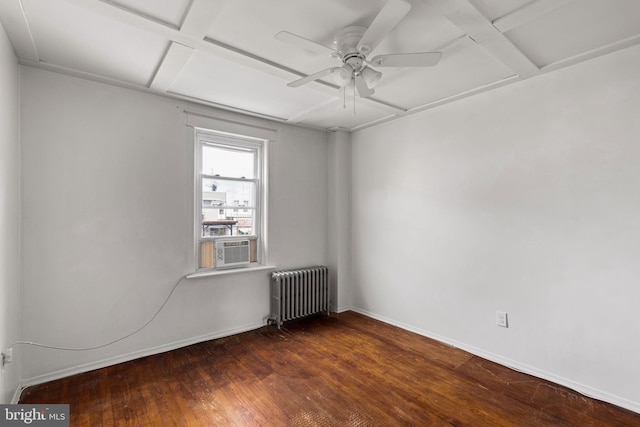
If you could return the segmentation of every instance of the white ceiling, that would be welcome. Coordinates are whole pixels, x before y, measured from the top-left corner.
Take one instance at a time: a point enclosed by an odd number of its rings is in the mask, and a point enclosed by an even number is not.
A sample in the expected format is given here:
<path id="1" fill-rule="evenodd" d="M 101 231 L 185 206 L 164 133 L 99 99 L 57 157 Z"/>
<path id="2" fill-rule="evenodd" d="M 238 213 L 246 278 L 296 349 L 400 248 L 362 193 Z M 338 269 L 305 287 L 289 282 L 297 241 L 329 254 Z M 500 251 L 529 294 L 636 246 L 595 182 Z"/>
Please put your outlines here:
<path id="1" fill-rule="evenodd" d="M 311 52 L 273 38 L 276 33 L 284 30 L 332 48 L 335 32 L 348 25 L 369 26 L 387 0 L 0 0 L 0 19 L 22 64 L 84 77 L 292 123 L 327 129 L 358 129 L 570 65 L 640 43 L 640 0 L 406 0 L 413 8 L 372 54 L 439 51 L 443 54 L 438 66 L 422 68 L 386 68 L 373 96 L 365 100 L 324 80 L 293 89 L 285 84 L 316 71 L 341 65 L 337 59 Z"/>

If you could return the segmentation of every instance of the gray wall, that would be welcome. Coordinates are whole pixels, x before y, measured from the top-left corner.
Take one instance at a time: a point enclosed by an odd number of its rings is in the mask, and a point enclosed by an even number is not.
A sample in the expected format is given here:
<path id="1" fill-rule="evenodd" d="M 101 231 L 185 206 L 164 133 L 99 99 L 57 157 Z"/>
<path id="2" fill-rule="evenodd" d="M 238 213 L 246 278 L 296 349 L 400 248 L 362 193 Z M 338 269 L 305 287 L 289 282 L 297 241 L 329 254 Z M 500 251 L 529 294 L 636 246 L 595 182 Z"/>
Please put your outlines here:
<path id="1" fill-rule="evenodd" d="M 330 269 L 331 283 L 332 309 L 339 312 L 351 309 L 350 291 L 351 281 L 351 233 L 350 229 L 351 221 L 351 154 L 350 135 L 342 130 L 329 133 L 329 202 L 328 206 L 329 216 L 329 231 L 328 238 L 329 246 L 328 260 Z"/>
<path id="2" fill-rule="evenodd" d="M 357 310 L 452 343 L 489 358 L 547 378 L 640 412 L 640 309 L 640 261 L 640 47 L 635 47 L 597 59 L 355 133 L 352 138 L 353 148 L 353 272 L 352 303 Z M 495 311 L 509 312 L 509 329 L 496 327 Z"/>
<path id="3" fill-rule="evenodd" d="M 0 349 L 5 350 L 14 341 L 19 339 L 20 326 L 19 322 L 20 292 L 20 176 L 19 113 L 19 77 L 17 60 L 3 27 L 0 23 L 0 224 Z M 0 389 L 0 403 L 10 403 L 18 386 L 20 375 L 20 364 L 19 349 L 15 348 L 14 363 L 6 365 L 1 374 Z"/>
<path id="4" fill-rule="evenodd" d="M 281 268 L 327 263 L 328 146 L 326 133 L 267 122 L 152 95 L 29 68 L 22 67 L 23 233 L 23 339 L 63 346 L 86 347 L 102 344 L 127 334 L 144 324 L 156 311 L 180 276 L 193 272 L 193 143 L 184 110 L 193 110 L 231 125 L 269 127 L 278 135 L 269 148 L 269 263 Z M 262 326 L 269 313 L 269 271 L 263 271 L 183 280 L 162 312 L 143 332 L 116 344 L 95 351 L 73 352 L 25 347 L 23 382 L 33 383 L 210 338 Z"/>

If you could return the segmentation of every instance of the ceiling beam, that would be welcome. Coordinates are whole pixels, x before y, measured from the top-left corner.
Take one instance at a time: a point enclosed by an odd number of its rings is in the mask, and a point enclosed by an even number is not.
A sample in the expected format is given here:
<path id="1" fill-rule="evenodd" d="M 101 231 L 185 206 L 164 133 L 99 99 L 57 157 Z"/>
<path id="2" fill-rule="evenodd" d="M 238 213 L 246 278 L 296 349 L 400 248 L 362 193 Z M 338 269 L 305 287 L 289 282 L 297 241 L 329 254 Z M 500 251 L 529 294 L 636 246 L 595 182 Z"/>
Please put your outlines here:
<path id="1" fill-rule="evenodd" d="M 78 7 L 86 9 L 103 17 L 107 17 L 140 30 L 142 30 L 169 40 L 176 41 L 185 45 L 190 45 L 190 39 L 181 35 L 177 26 L 151 17 L 134 10 L 106 0 L 63 0 Z"/>
<path id="2" fill-rule="evenodd" d="M 487 17 L 468 0 L 425 0 L 428 6 L 432 8 L 435 12 L 445 17 L 469 36 L 476 43 L 509 68 L 521 78 L 528 78 L 540 73 L 538 66 L 534 63 L 497 29 Z"/>
<path id="3" fill-rule="evenodd" d="M 211 27 L 222 7 L 222 2 L 219 0 L 193 0 L 188 12 L 180 28 L 180 32 L 196 39 L 201 40 L 205 38 L 206 34 Z"/>
<path id="4" fill-rule="evenodd" d="M 222 110 L 241 114 L 283 123 L 285 123 L 286 119 L 282 117 L 268 115 L 257 112 L 236 107 L 225 104 L 221 104 L 205 99 L 187 95 L 176 92 L 168 91 L 167 95 L 177 99 L 183 100 L 216 108 Z"/>
<path id="5" fill-rule="evenodd" d="M 203 36 L 210 27 L 218 10 L 219 0 L 195 0 L 185 18 L 181 28 L 150 17 L 106 0 L 64 0 L 70 3 L 95 13 L 115 20 L 119 22 L 147 32 L 177 44 L 210 53 L 240 64 L 259 68 L 266 72 L 286 80 L 293 74 L 302 77 L 302 74 L 263 58 L 226 44 Z M 208 24 L 204 16 L 208 17 Z M 195 16 L 202 13 L 203 16 Z"/>
<path id="6" fill-rule="evenodd" d="M 519 8 L 493 21 L 493 26 L 497 28 L 500 32 L 504 33 L 508 31 L 521 26 L 533 20 L 551 12 L 573 1 L 574 0 L 537 0 L 526 4 Z"/>
<path id="7" fill-rule="evenodd" d="M 334 104 L 338 104 L 338 99 L 332 98 L 327 101 L 321 102 L 305 110 L 291 116 L 287 120 L 288 123 L 298 123 L 305 119 L 308 115 L 319 110 L 324 107 L 328 105 Z"/>
<path id="8" fill-rule="evenodd" d="M 180 29 L 176 26 L 150 17 L 107 0 L 64 0 L 70 3 L 105 17 L 113 19 L 121 23 L 149 33 L 167 40 L 171 43 L 180 45 L 186 48 L 196 49 L 216 55 L 234 62 L 253 67 L 257 66 L 285 79 L 290 76 L 289 72 L 285 74 L 274 72 L 273 67 L 265 67 L 265 65 L 274 65 L 268 61 L 240 50 L 204 37 L 211 24 L 218 9 L 213 5 L 218 5 L 219 1 L 203 0 L 194 0 Z M 179 60 L 180 53 L 185 54 L 187 49 L 175 47 L 178 52 L 169 52 L 163 57 L 167 60 Z M 158 65 L 158 71 L 163 69 L 162 63 Z M 200 14 L 204 15 L 194 17 Z"/>
<path id="9" fill-rule="evenodd" d="M 32 34 L 27 21 L 25 13 L 20 0 L 4 0 L 0 2 L 0 16 L 4 16 L 2 23 L 7 34 L 14 48 L 17 57 L 32 61 L 39 61 L 39 57 Z"/>
<path id="10" fill-rule="evenodd" d="M 45 70 L 49 71 L 109 85 L 137 91 L 144 93 L 155 93 L 153 90 L 146 86 L 106 77 L 99 75 L 66 67 L 61 66 L 46 62 L 36 62 L 19 58 L 19 63 L 26 66 Z M 286 119 L 279 117 L 267 115 L 248 110 L 239 109 L 239 108 L 223 104 L 219 104 L 208 100 L 197 98 L 174 92 L 168 90 L 165 95 L 175 99 L 201 104 L 227 111 L 239 113 L 250 116 L 280 122 L 286 122 Z M 317 129 L 320 128 L 305 124 L 304 126 Z"/>
<path id="11" fill-rule="evenodd" d="M 150 85 L 150 88 L 162 92 L 166 92 L 169 88 L 195 50 L 191 47 L 174 42 L 172 42 L 169 47 L 158 68 Z"/>
<path id="12" fill-rule="evenodd" d="M 546 73 L 570 66 L 584 61 L 605 55 L 627 48 L 638 45 L 640 44 L 640 35 L 636 35 L 597 48 L 571 57 L 562 59 L 558 61 L 542 67 L 541 71 Z"/>
<path id="13" fill-rule="evenodd" d="M 519 80 L 517 76 L 512 76 L 466 91 L 462 92 L 412 108 L 406 112 L 409 114 L 413 114 L 458 100 L 466 98 L 504 86 L 511 84 Z M 355 131 L 360 130 L 379 124 L 393 120 L 396 117 L 388 116 L 354 127 L 351 131 Z"/>

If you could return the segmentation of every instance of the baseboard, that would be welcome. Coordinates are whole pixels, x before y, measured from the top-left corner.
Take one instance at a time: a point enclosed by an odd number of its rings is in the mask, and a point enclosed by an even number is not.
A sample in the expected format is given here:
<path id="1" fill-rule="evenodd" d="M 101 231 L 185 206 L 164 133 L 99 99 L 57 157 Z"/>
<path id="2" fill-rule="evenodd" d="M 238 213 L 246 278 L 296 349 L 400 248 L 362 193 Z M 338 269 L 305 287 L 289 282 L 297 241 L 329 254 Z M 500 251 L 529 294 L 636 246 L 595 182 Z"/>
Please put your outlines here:
<path id="1" fill-rule="evenodd" d="M 338 313 L 342 313 L 348 311 L 356 311 L 351 308 L 353 307 L 348 306 L 346 307 L 338 307 L 338 309 L 334 312 Z"/>
<path id="2" fill-rule="evenodd" d="M 392 319 L 358 308 L 351 308 L 351 310 L 371 318 L 396 326 L 400 328 L 438 341 L 515 370 L 530 375 L 540 378 L 571 389 L 588 397 L 603 401 L 629 410 L 640 414 L 640 403 L 632 401 L 574 381 L 516 361 L 452 339 L 402 323 Z"/>
<path id="3" fill-rule="evenodd" d="M 25 379 L 24 378 L 18 392 L 18 398 L 23 390 L 28 387 L 74 375 L 126 362 L 144 357 L 162 353 L 213 339 L 221 338 L 261 328 L 266 324 L 263 323 L 256 323 L 237 328 L 212 333 L 194 337 L 138 351 L 69 368 Z"/>
<path id="4" fill-rule="evenodd" d="M 23 390 L 25 388 L 21 382 L 18 384 L 10 402 L 12 404 L 16 404 L 18 403 Z"/>

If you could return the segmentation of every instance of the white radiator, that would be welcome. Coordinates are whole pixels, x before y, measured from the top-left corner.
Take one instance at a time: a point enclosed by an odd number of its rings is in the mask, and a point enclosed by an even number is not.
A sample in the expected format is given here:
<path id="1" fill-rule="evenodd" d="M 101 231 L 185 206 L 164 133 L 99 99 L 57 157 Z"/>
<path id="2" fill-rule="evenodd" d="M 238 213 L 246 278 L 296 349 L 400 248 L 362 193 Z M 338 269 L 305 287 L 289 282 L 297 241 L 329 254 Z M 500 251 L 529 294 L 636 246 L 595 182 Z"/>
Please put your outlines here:
<path id="1" fill-rule="evenodd" d="M 271 322 L 276 324 L 279 329 L 283 322 L 322 312 L 330 313 L 329 300 L 329 278 L 328 269 L 325 265 L 305 268 L 272 272 L 271 279 L 272 286 L 271 295 Z"/>

